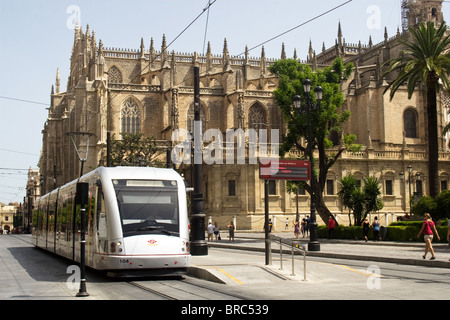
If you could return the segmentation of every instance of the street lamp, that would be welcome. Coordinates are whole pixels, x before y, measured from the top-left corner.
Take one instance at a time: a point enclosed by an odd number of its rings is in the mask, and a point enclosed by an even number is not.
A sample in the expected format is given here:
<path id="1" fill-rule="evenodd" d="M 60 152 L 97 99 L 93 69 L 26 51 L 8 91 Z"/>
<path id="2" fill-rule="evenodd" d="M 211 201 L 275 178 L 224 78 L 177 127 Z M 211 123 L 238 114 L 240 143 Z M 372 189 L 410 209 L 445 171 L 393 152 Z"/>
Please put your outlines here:
<path id="1" fill-rule="evenodd" d="M 411 210 L 412 206 L 411 191 L 412 173 L 412 166 L 410 165 L 407 166 L 408 173 L 408 177 L 409 193 L 409 214 L 411 217 L 412 213 Z M 413 176 L 415 179 L 416 180 L 420 180 L 420 174 L 419 172 L 415 172 L 417 173 Z M 405 176 L 405 174 L 403 171 L 399 173 L 401 180 L 404 180 Z"/>
<path id="2" fill-rule="evenodd" d="M 313 153 L 314 145 L 312 137 L 311 128 L 311 111 L 320 108 L 320 102 L 323 96 L 323 90 L 320 86 L 316 86 L 314 90 L 317 102 L 318 103 L 314 103 L 311 99 L 310 93 L 311 89 L 311 82 L 309 79 L 305 79 L 303 83 L 304 92 L 305 92 L 306 105 L 306 109 L 308 124 L 308 134 L 309 154 L 309 158 L 311 167 L 310 182 L 310 190 L 311 188 L 310 197 L 310 240 L 308 244 L 308 251 L 320 251 L 320 244 L 318 241 L 318 235 L 316 217 L 316 212 L 315 197 L 313 185 L 314 164 Z M 302 100 L 301 96 L 297 95 L 294 98 L 294 106 L 297 111 L 300 112 L 302 107 L 301 100 Z"/>

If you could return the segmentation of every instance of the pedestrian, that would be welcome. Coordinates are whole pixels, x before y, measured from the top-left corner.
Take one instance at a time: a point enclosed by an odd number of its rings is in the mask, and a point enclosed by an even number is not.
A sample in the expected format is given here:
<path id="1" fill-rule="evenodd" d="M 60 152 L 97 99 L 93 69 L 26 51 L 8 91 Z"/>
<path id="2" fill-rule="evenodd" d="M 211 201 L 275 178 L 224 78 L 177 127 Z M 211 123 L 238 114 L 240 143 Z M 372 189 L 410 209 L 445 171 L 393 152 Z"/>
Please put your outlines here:
<path id="1" fill-rule="evenodd" d="M 289 229 L 288 228 L 288 218 L 286 218 L 285 223 L 285 230 Z"/>
<path id="2" fill-rule="evenodd" d="M 210 221 L 207 228 L 208 232 L 208 241 L 212 241 L 213 239 L 214 227 Z"/>
<path id="3" fill-rule="evenodd" d="M 447 240 L 448 244 L 450 245 L 450 217 L 448 220 L 448 225 Z"/>
<path id="4" fill-rule="evenodd" d="M 367 218 L 365 218 L 362 224 L 363 231 L 363 235 L 366 242 L 368 241 L 368 235 L 370 227 L 370 224 Z"/>
<path id="5" fill-rule="evenodd" d="M 333 239 L 334 237 L 335 224 L 335 220 L 333 216 L 331 214 L 328 221 L 328 237 L 329 239 Z"/>
<path id="6" fill-rule="evenodd" d="M 448 228 L 447 237 L 447 241 L 450 247 L 450 217 L 448 220 Z M 450 259 L 449 260 L 450 262 Z"/>
<path id="7" fill-rule="evenodd" d="M 229 231 L 229 241 L 234 242 L 234 235 L 235 227 L 233 221 L 231 221 L 229 225 L 227 227 Z"/>
<path id="8" fill-rule="evenodd" d="M 300 228 L 299 224 L 299 220 L 297 218 L 296 221 L 294 223 L 294 234 L 297 239 L 298 239 L 299 235 Z"/>
<path id="9" fill-rule="evenodd" d="M 272 221 L 270 218 L 268 223 L 269 227 L 269 233 L 271 233 L 273 225 Z"/>
<path id="10" fill-rule="evenodd" d="M 305 218 L 303 218 L 301 224 L 301 231 L 303 239 L 305 237 L 305 233 L 306 225 L 307 223 Z"/>
<path id="11" fill-rule="evenodd" d="M 433 256 L 429 259 L 431 260 L 435 260 L 435 255 L 434 250 L 432 245 L 433 235 L 433 231 L 435 232 L 438 239 L 439 240 L 441 239 L 440 238 L 435 226 L 434 222 L 432 221 L 431 216 L 429 213 L 425 213 L 424 220 L 424 221 L 418 235 L 417 236 L 418 239 L 423 232 L 423 235 L 426 246 L 425 247 L 425 254 L 422 256 L 424 260 L 425 259 L 428 252 L 430 251 L 432 255 Z"/>
<path id="12" fill-rule="evenodd" d="M 307 238 L 309 236 L 310 220 L 309 214 L 308 216 L 307 214 L 306 219 L 305 232 Z"/>
<path id="13" fill-rule="evenodd" d="M 376 216 L 372 224 L 374 237 L 374 241 L 378 241 L 380 239 L 379 235 L 380 231 L 380 224 Z"/>
<path id="14" fill-rule="evenodd" d="M 216 242 L 218 241 L 219 237 L 219 231 L 220 233 L 219 228 L 217 222 L 215 222 L 214 229 L 213 233 L 214 232 Z"/>

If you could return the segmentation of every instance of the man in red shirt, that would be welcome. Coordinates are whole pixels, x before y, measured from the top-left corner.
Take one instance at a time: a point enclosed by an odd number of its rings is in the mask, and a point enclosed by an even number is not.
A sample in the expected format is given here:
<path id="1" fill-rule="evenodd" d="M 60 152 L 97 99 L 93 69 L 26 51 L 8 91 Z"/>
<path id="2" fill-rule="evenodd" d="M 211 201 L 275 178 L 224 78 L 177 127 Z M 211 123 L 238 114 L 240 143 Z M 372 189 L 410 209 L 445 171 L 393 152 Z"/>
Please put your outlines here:
<path id="1" fill-rule="evenodd" d="M 333 216 L 331 214 L 328 221 L 328 237 L 329 239 L 333 239 L 334 237 L 335 221 Z"/>

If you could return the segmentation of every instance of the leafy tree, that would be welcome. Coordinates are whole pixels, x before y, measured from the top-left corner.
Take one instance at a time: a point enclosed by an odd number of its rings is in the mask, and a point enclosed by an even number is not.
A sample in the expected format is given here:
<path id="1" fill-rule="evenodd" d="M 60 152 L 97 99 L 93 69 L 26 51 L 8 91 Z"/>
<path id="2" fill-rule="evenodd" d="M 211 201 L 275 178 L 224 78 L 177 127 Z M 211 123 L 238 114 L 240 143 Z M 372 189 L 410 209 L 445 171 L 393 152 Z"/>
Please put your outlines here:
<path id="1" fill-rule="evenodd" d="M 421 82 L 426 87 L 426 106 L 427 116 L 429 156 L 429 179 L 430 196 L 434 198 L 438 195 L 439 190 L 438 167 L 438 136 L 437 113 L 437 93 L 439 89 L 439 80 L 441 80 L 442 84 L 447 91 L 450 87 L 448 77 L 450 70 L 450 52 L 447 52 L 450 42 L 450 36 L 446 34 L 447 27 L 444 22 L 437 30 L 433 22 L 428 22 L 427 24 L 421 23 L 418 28 L 408 28 L 413 39 L 405 38 L 400 40 L 401 44 L 405 46 L 406 49 L 402 51 L 399 57 L 392 59 L 387 62 L 389 66 L 386 73 L 398 72 L 397 78 L 386 87 L 385 93 L 390 89 L 390 99 L 392 100 L 395 94 L 400 87 L 407 83 L 408 97 L 410 99 L 415 91 L 415 87 Z"/>
<path id="2" fill-rule="evenodd" d="M 450 190 L 443 190 L 435 199 L 429 196 L 425 196 L 421 198 L 419 202 L 412 207 L 412 213 L 422 216 L 426 213 L 430 213 L 433 219 L 445 219 L 446 217 L 450 217 Z"/>
<path id="3" fill-rule="evenodd" d="M 341 132 L 341 127 L 350 117 L 350 111 L 343 111 L 341 107 L 345 101 L 340 86 L 341 81 L 350 75 L 354 66 L 350 63 L 345 65 L 340 57 L 333 62 L 332 66 L 313 72 L 310 66 L 302 64 L 292 59 L 284 59 L 276 61 L 270 68 L 271 72 L 278 77 L 279 81 L 278 87 L 274 92 L 275 101 L 280 108 L 287 124 L 287 134 L 283 138 L 280 150 L 281 156 L 294 149 L 298 150 L 302 155 L 299 159 L 308 159 L 309 150 L 318 150 L 319 157 L 314 160 L 314 171 L 312 175 L 311 183 L 305 183 L 301 184 L 309 194 L 313 192 L 318 215 L 326 222 L 331 213 L 325 204 L 323 194 L 328 170 L 334 165 L 346 148 L 357 149 L 362 146 L 354 144 L 356 136 L 346 134 L 340 148 L 331 150 L 334 145 L 329 137 L 332 132 L 337 133 Z M 303 86 L 304 79 L 310 79 L 312 88 L 320 85 L 323 89 L 323 98 L 318 108 L 311 111 L 311 132 L 313 139 L 308 142 L 308 128 L 307 113 L 296 110 L 293 105 L 293 99 L 296 94 L 305 97 Z M 311 99 L 317 105 L 313 90 L 310 91 Z M 302 138 L 307 141 L 302 143 Z"/>
<path id="4" fill-rule="evenodd" d="M 351 222 L 350 215 L 353 204 L 353 199 L 352 195 L 353 191 L 357 189 L 358 187 L 358 180 L 352 175 L 350 174 L 344 177 L 339 181 L 340 189 L 338 193 L 338 197 L 342 202 L 345 207 L 349 209 L 349 220 L 351 226 Z"/>
<path id="5" fill-rule="evenodd" d="M 364 179 L 364 187 L 358 187 L 357 180 L 352 175 L 348 175 L 340 180 L 341 189 L 338 193 L 338 197 L 342 200 L 344 205 L 353 211 L 354 217 L 354 224 L 358 227 L 370 212 L 381 210 L 383 207 L 383 202 L 379 197 L 381 194 L 379 182 L 377 178 L 371 177 Z"/>
<path id="6" fill-rule="evenodd" d="M 363 220 L 369 213 L 373 211 L 377 211 L 381 210 L 384 206 L 381 198 L 378 197 L 381 195 L 380 185 L 378 179 L 372 176 L 364 179 L 364 183 L 363 192 L 365 196 L 365 203 L 364 201 L 365 209 L 365 215 L 361 221 L 358 222 L 361 224 Z"/>
<path id="7" fill-rule="evenodd" d="M 157 149 L 156 140 L 152 137 L 146 137 L 141 133 L 130 134 L 128 133 L 121 133 L 122 139 L 116 139 L 115 134 L 112 135 L 111 140 L 111 166 L 140 166 L 138 165 L 148 166 L 163 167 L 163 162 L 158 159 L 159 153 Z"/>

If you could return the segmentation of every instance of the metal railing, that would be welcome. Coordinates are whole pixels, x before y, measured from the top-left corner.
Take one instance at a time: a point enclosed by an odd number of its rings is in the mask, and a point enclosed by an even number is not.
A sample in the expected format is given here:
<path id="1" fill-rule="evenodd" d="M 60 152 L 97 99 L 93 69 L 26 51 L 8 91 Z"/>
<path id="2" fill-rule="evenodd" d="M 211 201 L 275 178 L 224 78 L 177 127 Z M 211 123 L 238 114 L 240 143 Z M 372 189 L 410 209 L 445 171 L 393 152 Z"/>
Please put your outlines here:
<path id="1" fill-rule="evenodd" d="M 291 248 L 292 270 L 291 276 L 295 276 L 294 265 L 294 250 L 297 250 L 301 252 L 303 256 L 304 263 L 303 272 L 304 270 L 303 281 L 306 281 L 306 254 L 307 250 L 305 245 L 297 243 L 300 241 L 286 239 L 273 235 L 269 235 L 269 247 L 272 242 L 279 243 L 280 249 L 279 248 L 280 256 L 280 269 L 283 270 L 283 245 L 287 246 Z M 271 247 L 269 248 L 270 256 L 270 265 L 272 265 L 272 252 Z"/>

